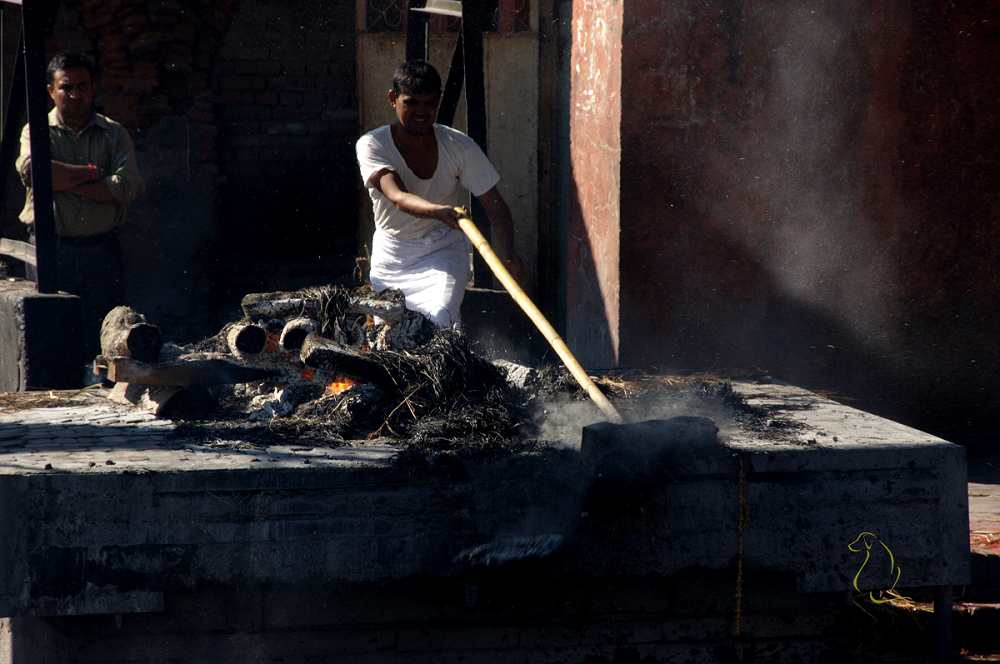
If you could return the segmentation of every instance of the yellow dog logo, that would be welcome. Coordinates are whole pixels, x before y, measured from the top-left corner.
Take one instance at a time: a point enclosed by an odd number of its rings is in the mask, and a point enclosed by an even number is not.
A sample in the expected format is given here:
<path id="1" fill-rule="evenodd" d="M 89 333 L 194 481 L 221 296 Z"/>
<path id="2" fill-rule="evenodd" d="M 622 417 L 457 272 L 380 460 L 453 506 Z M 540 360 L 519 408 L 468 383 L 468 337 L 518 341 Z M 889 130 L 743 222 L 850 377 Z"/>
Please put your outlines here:
<path id="1" fill-rule="evenodd" d="M 875 533 L 865 531 L 860 533 L 847 547 L 853 553 L 864 553 L 864 558 L 852 581 L 853 588 L 860 594 L 865 594 L 858 585 L 863 573 L 867 575 L 888 574 L 884 577 L 887 582 L 880 590 L 867 591 L 868 599 L 875 604 L 884 604 L 893 600 L 906 599 L 894 590 L 901 577 L 901 570 L 890 547 L 883 542 Z M 865 571 L 873 555 L 873 548 L 876 553 L 884 551 L 888 559 L 888 569 L 883 572 L 875 568 Z M 885 565 L 878 565 L 884 569 Z"/>

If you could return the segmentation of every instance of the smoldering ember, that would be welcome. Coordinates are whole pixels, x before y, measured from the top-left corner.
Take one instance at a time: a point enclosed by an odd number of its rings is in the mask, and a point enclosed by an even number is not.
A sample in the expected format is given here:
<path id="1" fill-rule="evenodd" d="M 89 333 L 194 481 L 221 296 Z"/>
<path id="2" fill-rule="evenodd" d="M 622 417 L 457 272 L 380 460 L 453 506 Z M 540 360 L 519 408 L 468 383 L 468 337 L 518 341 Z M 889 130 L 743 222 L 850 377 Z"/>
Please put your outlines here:
<path id="1" fill-rule="evenodd" d="M 473 663 L 584 664 L 1000 661 L 1000 461 L 994 443 L 1000 394 L 998 227 L 1000 100 L 994 89 L 1000 7 L 988 3 L 650 2 L 639 0 L 306 0 L 0 0 L 0 556 L 0 664 Z"/>

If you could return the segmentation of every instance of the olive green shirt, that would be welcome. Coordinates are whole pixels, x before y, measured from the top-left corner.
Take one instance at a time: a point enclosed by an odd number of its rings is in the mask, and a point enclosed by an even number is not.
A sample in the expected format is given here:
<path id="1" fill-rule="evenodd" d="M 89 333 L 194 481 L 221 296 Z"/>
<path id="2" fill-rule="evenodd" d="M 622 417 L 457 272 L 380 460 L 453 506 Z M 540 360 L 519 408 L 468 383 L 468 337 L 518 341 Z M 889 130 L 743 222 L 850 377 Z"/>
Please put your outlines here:
<path id="1" fill-rule="evenodd" d="M 95 113 L 90 123 L 78 133 L 63 123 L 57 109 L 52 109 L 48 115 L 51 152 L 51 159 L 75 165 L 95 164 L 108 174 L 103 180 L 116 201 L 107 203 L 94 201 L 68 191 L 53 193 L 56 230 L 57 235 L 65 237 L 85 237 L 105 233 L 124 223 L 127 206 L 141 195 L 144 189 L 144 182 L 138 171 L 132 141 L 126 129 L 120 124 L 102 115 Z M 29 128 L 26 124 L 21 133 L 20 154 L 16 162 L 16 168 L 27 190 L 25 205 L 18 218 L 29 225 L 34 222 L 34 208 L 31 190 L 31 165 Z"/>

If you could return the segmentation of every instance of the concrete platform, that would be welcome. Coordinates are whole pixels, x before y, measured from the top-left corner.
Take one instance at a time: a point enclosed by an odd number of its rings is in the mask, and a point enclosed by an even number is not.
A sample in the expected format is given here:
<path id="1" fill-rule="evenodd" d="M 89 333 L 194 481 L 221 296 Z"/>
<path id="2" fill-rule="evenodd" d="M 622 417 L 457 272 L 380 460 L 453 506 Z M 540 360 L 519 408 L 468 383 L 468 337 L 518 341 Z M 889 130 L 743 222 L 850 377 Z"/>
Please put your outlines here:
<path id="1" fill-rule="evenodd" d="M 95 391 L 0 397 L 0 615 L 21 619 L 6 624 L 9 645 L 21 626 L 25 639 L 53 629 L 77 662 L 165 661 L 235 661 L 251 647 L 270 654 L 255 661 L 307 662 L 319 652 L 350 652 L 345 661 L 613 661 L 625 653 L 650 653 L 646 661 L 718 661 L 723 649 L 737 647 L 775 650 L 768 661 L 804 661 L 829 647 L 827 631 L 845 597 L 866 601 L 851 587 L 865 556 L 848 548 L 863 532 L 873 533 L 872 564 L 858 579 L 862 590 L 888 589 L 893 583 L 879 540 L 893 552 L 901 589 L 965 584 L 969 581 L 968 512 L 963 448 L 790 386 L 746 383 L 733 386 L 773 427 L 735 427 L 722 444 L 668 453 L 645 480 L 609 494 L 605 479 L 610 466 L 576 449 L 550 449 L 527 455 L 415 458 L 386 445 L 362 444 L 336 449 L 186 440 L 172 425 L 107 402 Z M 455 557 L 470 547 L 547 534 L 561 534 L 565 545 L 549 558 L 492 569 L 464 566 Z M 622 436 L 641 447 L 658 435 L 656 425 L 587 433 L 592 437 Z M 168 632 L 175 641 L 202 643 L 198 658 L 162 642 Z M 218 612 L 195 621 L 191 612 L 214 601 Z M 365 625 L 372 640 L 342 640 Z M 734 610 L 735 595 L 743 597 L 742 615 Z M 569 624 L 575 636 L 554 635 Z M 661 588 L 645 600 L 643 588 Z M 532 615 L 531 629 L 518 621 Z M 608 638 L 586 637 L 593 629 Z"/>

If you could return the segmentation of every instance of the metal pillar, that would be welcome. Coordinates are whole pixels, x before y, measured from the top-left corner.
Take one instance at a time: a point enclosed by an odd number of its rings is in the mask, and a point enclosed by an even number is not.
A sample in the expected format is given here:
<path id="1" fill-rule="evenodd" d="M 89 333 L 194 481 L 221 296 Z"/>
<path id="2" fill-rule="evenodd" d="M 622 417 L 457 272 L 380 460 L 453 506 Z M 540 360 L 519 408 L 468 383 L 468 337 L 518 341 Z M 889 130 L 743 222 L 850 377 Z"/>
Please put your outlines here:
<path id="1" fill-rule="evenodd" d="M 23 117 L 25 102 L 23 36 L 18 39 L 15 67 L 6 96 L 7 104 L 4 111 L 3 138 L 0 150 L 0 210 L 5 202 L 7 181 L 18 152 L 20 129 L 23 122 Z M 0 12 L 6 13 L 5 5 L 0 4 Z"/>
<path id="2" fill-rule="evenodd" d="M 406 45 L 405 56 L 406 60 L 428 60 L 428 14 L 420 12 L 412 11 L 413 7 L 410 7 L 411 11 L 407 11 L 406 30 Z"/>
<path id="3" fill-rule="evenodd" d="M 462 40 L 467 108 L 467 122 L 468 134 L 480 147 L 488 155 L 487 116 L 485 91 L 483 31 L 488 13 L 489 0 L 463 0 Z M 487 214 L 476 198 L 472 196 L 471 205 L 473 217 L 487 241 L 491 240 L 491 226 Z M 474 283 L 481 287 L 493 285 L 492 272 L 480 256 L 476 254 L 474 258 Z"/>
<path id="4" fill-rule="evenodd" d="M 952 593 L 952 586 L 938 586 L 934 590 L 935 660 L 936 664 L 951 664 L 956 661 L 952 630 L 952 622 L 953 618 L 952 611 L 953 606 Z"/>
<path id="5" fill-rule="evenodd" d="M 3 0 L 6 4 L 21 5 L 22 21 L 21 39 L 14 81 L 6 114 L 2 146 L 0 154 L 3 158 L 2 167 L 8 170 L 19 145 L 18 121 L 22 104 L 26 102 L 30 137 L 32 194 L 34 205 L 35 254 L 38 292 L 51 293 L 58 291 L 58 271 L 54 212 L 53 208 L 50 146 L 47 113 L 49 100 L 46 91 L 46 65 L 44 49 L 46 30 L 55 13 L 56 0 Z M 30 249 L 17 242 L 13 242 L 12 256 Z"/>

